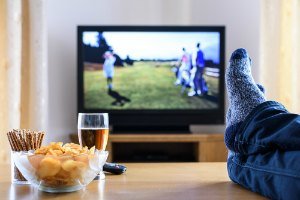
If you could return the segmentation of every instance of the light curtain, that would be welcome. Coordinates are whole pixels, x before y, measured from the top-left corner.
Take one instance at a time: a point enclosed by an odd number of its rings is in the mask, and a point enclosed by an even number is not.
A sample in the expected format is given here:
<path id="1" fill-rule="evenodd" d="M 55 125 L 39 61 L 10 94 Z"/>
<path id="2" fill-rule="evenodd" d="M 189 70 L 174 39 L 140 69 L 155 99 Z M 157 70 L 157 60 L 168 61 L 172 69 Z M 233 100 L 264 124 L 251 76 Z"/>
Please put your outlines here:
<path id="1" fill-rule="evenodd" d="M 45 130 L 47 125 L 48 97 L 47 52 L 47 43 L 45 11 L 45 0 L 0 0 L 0 92 L 0 162 L 8 162 L 10 157 L 9 153 L 10 149 L 6 135 L 7 131 L 14 128 L 28 128 L 38 130 Z"/>
<path id="2" fill-rule="evenodd" d="M 263 0 L 261 3 L 261 46 L 260 71 L 259 78 L 261 82 L 266 88 L 267 99 L 276 100 L 284 104 L 290 112 L 300 113 L 300 0 Z"/>

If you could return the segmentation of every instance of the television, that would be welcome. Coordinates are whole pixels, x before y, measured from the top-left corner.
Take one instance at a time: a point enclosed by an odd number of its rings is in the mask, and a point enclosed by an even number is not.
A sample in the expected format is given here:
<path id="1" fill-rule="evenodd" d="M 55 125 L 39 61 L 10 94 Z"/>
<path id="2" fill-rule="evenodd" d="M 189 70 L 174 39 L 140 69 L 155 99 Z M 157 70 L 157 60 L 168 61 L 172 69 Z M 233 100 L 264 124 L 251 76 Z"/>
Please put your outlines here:
<path id="1" fill-rule="evenodd" d="M 109 113 L 110 121 L 114 131 L 144 132 L 149 131 L 176 131 L 188 132 L 190 125 L 213 124 L 224 124 L 224 76 L 225 54 L 225 27 L 221 26 L 78 26 L 77 31 L 78 87 L 78 112 L 91 113 L 105 112 Z"/>

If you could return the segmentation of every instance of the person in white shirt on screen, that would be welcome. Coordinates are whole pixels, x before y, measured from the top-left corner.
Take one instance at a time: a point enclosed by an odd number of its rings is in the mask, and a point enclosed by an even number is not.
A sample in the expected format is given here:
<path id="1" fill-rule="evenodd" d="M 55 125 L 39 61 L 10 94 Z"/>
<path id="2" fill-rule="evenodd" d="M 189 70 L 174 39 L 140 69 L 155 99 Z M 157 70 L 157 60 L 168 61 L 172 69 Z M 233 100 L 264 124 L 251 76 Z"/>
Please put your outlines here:
<path id="1" fill-rule="evenodd" d="M 103 70 L 104 76 L 107 80 L 107 86 L 108 90 L 112 90 L 113 86 L 113 82 L 114 70 L 114 64 L 116 60 L 115 56 L 114 56 L 112 48 L 109 48 L 109 50 L 105 52 L 103 56 L 105 60 L 103 66 Z"/>
<path id="2" fill-rule="evenodd" d="M 191 55 L 187 52 L 185 48 L 182 49 L 183 53 L 180 60 L 181 64 L 179 68 L 179 69 L 176 82 L 175 83 L 176 85 L 180 85 L 180 84 L 184 85 L 188 84 L 189 80 L 189 73 L 191 66 Z"/>

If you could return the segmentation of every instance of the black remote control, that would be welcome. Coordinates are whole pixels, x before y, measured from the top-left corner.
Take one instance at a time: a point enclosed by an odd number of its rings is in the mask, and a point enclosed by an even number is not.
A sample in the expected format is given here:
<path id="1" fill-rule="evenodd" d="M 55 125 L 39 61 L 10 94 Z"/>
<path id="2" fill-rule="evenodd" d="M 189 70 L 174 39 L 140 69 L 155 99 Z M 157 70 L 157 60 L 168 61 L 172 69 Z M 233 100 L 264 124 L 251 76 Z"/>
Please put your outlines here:
<path id="1" fill-rule="evenodd" d="M 113 174 L 117 174 L 118 175 L 123 173 L 128 169 L 123 165 L 122 165 L 115 163 L 108 163 L 106 162 L 103 167 L 103 171 L 108 172 Z"/>

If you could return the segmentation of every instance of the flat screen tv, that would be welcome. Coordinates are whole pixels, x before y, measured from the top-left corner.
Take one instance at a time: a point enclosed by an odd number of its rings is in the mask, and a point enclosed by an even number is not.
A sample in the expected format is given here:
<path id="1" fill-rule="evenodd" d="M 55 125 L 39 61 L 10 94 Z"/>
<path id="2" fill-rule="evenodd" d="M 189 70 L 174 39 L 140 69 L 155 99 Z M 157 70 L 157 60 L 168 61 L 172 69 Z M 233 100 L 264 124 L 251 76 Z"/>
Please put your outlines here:
<path id="1" fill-rule="evenodd" d="M 193 124 L 224 124 L 224 82 L 225 48 L 225 27 L 219 26 L 78 26 L 78 33 L 77 37 L 78 49 L 78 112 L 108 112 L 110 116 L 110 124 L 117 130 L 124 130 L 131 129 L 140 131 L 157 129 L 161 130 L 181 130 Z"/>

